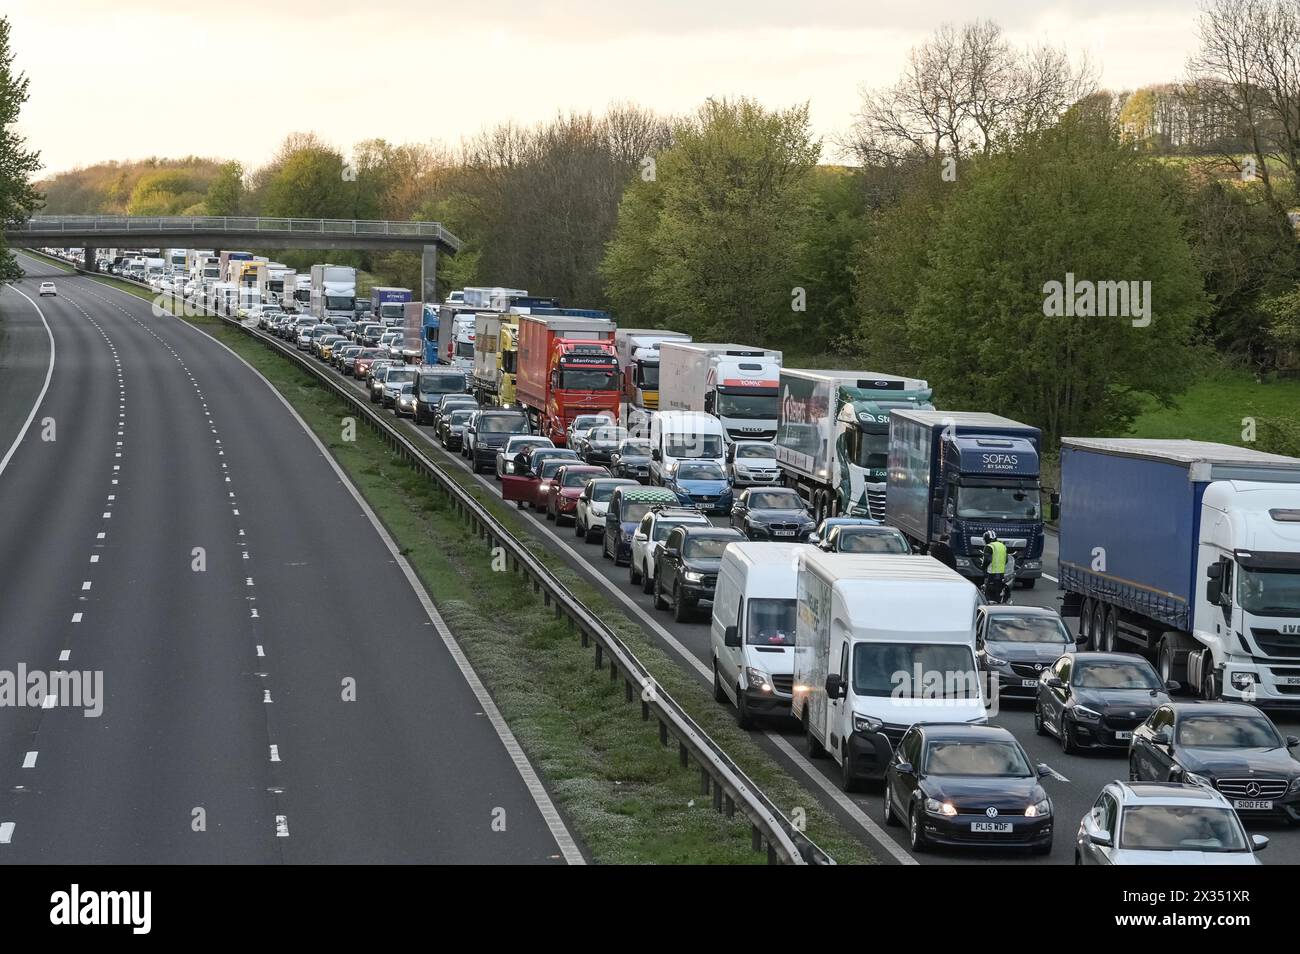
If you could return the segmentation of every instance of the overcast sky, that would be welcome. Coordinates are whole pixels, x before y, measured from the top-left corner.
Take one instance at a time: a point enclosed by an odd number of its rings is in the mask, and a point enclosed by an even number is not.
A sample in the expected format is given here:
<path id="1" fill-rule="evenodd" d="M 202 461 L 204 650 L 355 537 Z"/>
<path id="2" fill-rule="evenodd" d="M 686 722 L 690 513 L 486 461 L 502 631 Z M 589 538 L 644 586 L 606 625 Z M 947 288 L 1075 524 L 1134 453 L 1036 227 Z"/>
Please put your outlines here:
<path id="1" fill-rule="evenodd" d="M 1177 79 L 1195 44 L 1195 0 L 929 0 L 922 2 L 859 0 L 454 0 L 279 0 L 235 5 L 189 0 L 5 0 L 18 67 L 31 78 L 31 97 L 22 114 L 21 130 L 42 154 L 46 174 L 101 160 L 194 154 L 237 158 L 250 167 L 265 160 L 287 132 L 311 130 L 344 149 L 362 138 L 458 143 L 461 137 L 508 118 L 529 124 L 569 109 L 600 112 L 612 101 L 630 100 L 666 113 L 690 111 L 708 96 L 747 94 L 774 108 L 808 100 L 817 132 L 829 138 L 849 127 L 863 86 L 886 86 L 897 78 L 908 50 L 941 24 L 991 18 L 1017 43 L 1047 42 L 1090 57 L 1106 87 L 1120 89 Z"/>

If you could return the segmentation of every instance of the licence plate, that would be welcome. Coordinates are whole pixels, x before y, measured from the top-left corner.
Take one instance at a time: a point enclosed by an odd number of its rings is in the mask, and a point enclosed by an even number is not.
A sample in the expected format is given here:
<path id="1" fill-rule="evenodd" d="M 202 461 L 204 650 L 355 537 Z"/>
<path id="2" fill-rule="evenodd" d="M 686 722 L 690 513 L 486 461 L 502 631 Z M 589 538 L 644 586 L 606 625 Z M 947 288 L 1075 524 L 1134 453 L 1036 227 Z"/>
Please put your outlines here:
<path id="1" fill-rule="evenodd" d="M 1235 809 L 1244 810 L 1272 810 L 1273 804 L 1272 800 L 1244 799 L 1234 799 L 1233 804 Z"/>
<path id="2" fill-rule="evenodd" d="M 1131 731 L 1116 731 L 1114 734 L 1116 740 L 1122 741 L 1131 739 Z"/>
<path id="3" fill-rule="evenodd" d="M 977 821 L 971 823 L 971 831 L 978 833 L 1008 833 L 1012 831 L 1013 827 L 1012 823 L 1006 822 L 983 822 Z"/>
<path id="4" fill-rule="evenodd" d="M 699 510 L 703 510 L 705 511 L 713 509 L 714 504 L 708 503 L 697 503 L 695 507 Z"/>
<path id="5" fill-rule="evenodd" d="M 1038 680 L 1034 679 L 1022 679 L 1021 684 L 1021 688 L 1030 688 L 1038 686 Z"/>
<path id="6" fill-rule="evenodd" d="M 775 535 L 780 536 L 794 536 L 794 530 L 778 530 L 774 531 Z"/>
<path id="7" fill-rule="evenodd" d="M 1300 686 L 1300 676 L 1286 676 L 1277 678 L 1277 682 L 1282 685 L 1293 686 Z"/>

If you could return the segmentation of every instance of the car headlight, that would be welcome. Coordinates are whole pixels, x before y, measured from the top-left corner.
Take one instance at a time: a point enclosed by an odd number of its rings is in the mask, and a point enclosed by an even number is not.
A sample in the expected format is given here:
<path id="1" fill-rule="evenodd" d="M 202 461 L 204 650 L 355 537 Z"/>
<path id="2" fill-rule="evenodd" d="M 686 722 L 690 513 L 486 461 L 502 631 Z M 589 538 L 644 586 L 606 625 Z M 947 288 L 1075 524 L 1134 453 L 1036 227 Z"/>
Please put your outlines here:
<path id="1" fill-rule="evenodd" d="M 1010 664 L 1005 660 L 986 653 L 985 660 L 987 665 L 991 668 L 1007 673 L 1011 672 Z"/>
<path id="2" fill-rule="evenodd" d="M 1300 776 L 1298 776 L 1292 780 L 1288 789 L 1288 794 L 1293 794 L 1300 793 Z"/>
<path id="3" fill-rule="evenodd" d="M 1186 782 L 1205 788 L 1210 789 L 1214 788 L 1213 784 L 1209 778 L 1195 773 L 1185 772 L 1183 777 Z"/>
<path id="4" fill-rule="evenodd" d="M 1045 798 L 1034 805 L 1027 806 L 1025 813 L 1025 817 L 1039 817 L 1046 816 L 1051 814 L 1051 805 L 1049 799 Z"/>
<path id="5" fill-rule="evenodd" d="M 875 733 L 881 731 L 883 727 L 883 721 L 874 717 L 858 715 L 854 715 L 853 723 L 855 732 L 866 733 Z"/>
<path id="6" fill-rule="evenodd" d="M 695 571 L 689 571 L 689 570 L 684 573 L 684 578 L 689 582 L 698 583 L 702 581 L 704 577 L 702 573 Z"/>
<path id="7" fill-rule="evenodd" d="M 769 675 L 760 669 L 748 666 L 745 669 L 746 680 L 750 689 L 757 689 L 763 692 L 771 692 L 773 687 Z"/>
<path id="8" fill-rule="evenodd" d="M 1101 714 L 1085 706 L 1079 705 L 1075 705 L 1072 710 L 1076 718 L 1093 721 L 1101 719 Z"/>
<path id="9" fill-rule="evenodd" d="M 932 814 L 950 817 L 957 815 L 956 807 L 950 802 L 940 802 L 936 799 L 932 798 L 927 798 L 925 805 L 926 811 Z"/>

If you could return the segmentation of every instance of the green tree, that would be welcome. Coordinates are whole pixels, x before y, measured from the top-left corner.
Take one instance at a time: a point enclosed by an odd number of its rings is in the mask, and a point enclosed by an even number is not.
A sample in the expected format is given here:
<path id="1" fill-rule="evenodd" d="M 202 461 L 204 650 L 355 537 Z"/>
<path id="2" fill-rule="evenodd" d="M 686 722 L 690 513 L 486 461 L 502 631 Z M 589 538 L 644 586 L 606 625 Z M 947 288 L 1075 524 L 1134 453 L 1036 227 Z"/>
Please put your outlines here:
<path id="1" fill-rule="evenodd" d="M 266 184 L 265 199 L 262 214 L 279 217 L 326 218 L 351 218 L 353 208 L 350 170 L 346 177 L 343 156 L 336 150 L 326 146 L 308 145 L 290 154 Z"/>
<path id="2" fill-rule="evenodd" d="M 221 165 L 214 180 L 209 187 L 204 200 L 205 214 L 217 216 L 229 216 L 239 214 L 243 193 L 243 167 L 237 161 L 229 161 Z"/>
<path id="3" fill-rule="evenodd" d="M 809 325 L 805 314 L 792 309 L 802 250 L 811 218 L 811 179 L 822 145 L 810 135 L 807 105 L 771 112 L 752 100 L 710 100 L 674 131 L 674 144 L 657 155 L 652 175 L 634 181 L 625 192 L 614 237 L 607 249 L 602 268 L 609 297 L 622 317 L 632 315 L 702 337 L 768 341 L 786 337 Z"/>
<path id="4" fill-rule="evenodd" d="M 14 71 L 13 64 L 14 57 L 10 45 L 11 26 L 8 17 L 0 17 L 0 223 L 26 220 L 40 203 L 40 196 L 30 183 L 30 177 L 40 168 L 39 153 L 25 149 L 26 141 L 15 128 L 22 106 L 28 99 L 28 80 L 25 75 Z M 0 232 L 0 279 L 9 280 L 21 277 L 21 271 Z"/>
<path id="5" fill-rule="evenodd" d="M 1139 391 L 1168 402 L 1186 383 L 1190 336 L 1206 305 L 1200 276 L 1179 210 L 1180 175 L 1122 145 L 1114 127 L 1080 115 L 1067 115 L 1059 125 L 1028 137 L 1014 150 L 989 156 L 967 171 L 946 202 L 923 204 L 912 232 L 894 233 L 900 247 L 887 262 L 862 261 L 861 269 L 882 267 L 891 274 L 896 305 L 904 272 L 911 270 L 910 305 L 863 314 L 868 360 L 876 344 L 897 355 L 892 339 L 902 339 L 910 364 L 877 368 L 928 377 L 941 407 L 977 409 L 1019 417 L 1042 427 L 1049 446 L 1062 436 L 1124 432 L 1140 407 Z M 1150 282 L 1150 322 L 1146 326 L 1134 307 L 1130 316 L 1096 317 L 1047 315 L 1048 282 L 1066 283 L 1068 272 L 1079 282 Z M 876 243 L 875 251 L 889 256 L 887 243 Z"/>

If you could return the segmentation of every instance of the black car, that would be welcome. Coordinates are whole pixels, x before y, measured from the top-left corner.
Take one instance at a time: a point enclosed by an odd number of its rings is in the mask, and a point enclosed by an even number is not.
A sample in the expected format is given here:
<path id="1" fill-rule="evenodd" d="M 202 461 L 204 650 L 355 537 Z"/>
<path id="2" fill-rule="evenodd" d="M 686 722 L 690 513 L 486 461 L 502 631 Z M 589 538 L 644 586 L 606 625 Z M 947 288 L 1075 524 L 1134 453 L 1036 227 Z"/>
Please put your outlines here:
<path id="1" fill-rule="evenodd" d="M 433 409 L 430 422 L 433 426 L 436 432 L 439 427 L 443 417 L 451 411 L 462 409 L 475 410 L 479 408 L 478 400 L 472 395 L 467 393 L 452 393 L 442 394 Z"/>
<path id="2" fill-rule="evenodd" d="M 1127 750 L 1133 732 L 1159 706 L 1171 702 L 1167 692 L 1178 688 L 1177 682 L 1163 683 L 1148 661 L 1132 653 L 1071 652 L 1063 655 L 1044 671 L 1039 681 L 1034 711 L 1035 730 L 1041 735 L 1051 734 L 1059 739 L 1065 753 L 1071 754 L 1084 749 Z"/>
<path id="3" fill-rule="evenodd" d="M 511 435 L 530 433 L 529 419 L 523 411 L 499 409 L 479 411 L 466 428 L 465 434 L 472 446 L 471 466 L 475 473 L 488 468 L 495 469 L 496 455 Z"/>
<path id="4" fill-rule="evenodd" d="M 635 479 L 643 483 L 648 482 L 651 456 L 651 441 L 639 438 L 631 438 L 623 441 L 611 457 L 611 469 L 614 476 Z"/>
<path id="5" fill-rule="evenodd" d="M 978 667 L 986 683 L 991 686 L 994 676 L 1000 698 L 1036 699 L 1041 675 L 1066 652 L 1073 650 L 1077 643 L 1055 610 L 1048 608 L 1025 605 L 999 605 L 989 604 L 978 607 L 976 617 L 976 654 Z"/>
<path id="6" fill-rule="evenodd" d="M 934 723 L 913 725 L 902 738 L 886 770 L 883 788 L 883 816 L 887 825 L 907 824 L 911 849 L 920 853 L 933 846 L 1021 847 L 1043 855 L 1051 852 L 1053 833 L 1053 805 L 1039 780 L 1053 773 L 1046 765 L 1033 765 L 1023 747 L 1006 728 L 984 725 Z"/>
<path id="7" fill-rule="evenodd" d="M 1283 737 L 1268 716 L 1250 704 L 1231 702 L 1202 703 L 1187 702 L 1162 705 L 1133 734 L 1129 756 L 1129 780 L 1196 783 L 1216 790 L 1230 800 L 1243 820 L 1258 817 L 1300 824 L 1300 765 L 1292 751 L 1300 742 L 1295 736 Z"/>
<path id="8" fill-rule="evenodd" d="M 744 536 L 734 529 L 699 526 L 679 526 L 672 530 L 654 557 L 654 601 L 656 609 L 672 608 L 677 622 L 688 622 L 701 600 L 712 601 L 723 552 L 728 544 L 745 540 Z"/>
<path id="9" fill-rule="evenodd" d="M 464 372 L 450 369 L 421 369 L 418 374 L 416 391 L 417 399 L 415 417 L 416 423 L 437 423 L 434 419 L 434 413 L 439 407 L 443 397 L 450 395 L 466 395 L 467 382 Z"/>
<path id="10" fill-rule="evenodd" d="M 740 531 L 750 540 L 774 540 L 784 542 L 804 542 L 815 528 L 815 522 L 808 513 L 798 492 L 789 488 L 750 488 L 743 491 L 731 509 L 730 516 L 731 526 Z"/>
<path id="11" fill-rule="evenodd" d="M 908 554 L 912 552 L 906 537 L 897 528 L 881 525 L 843 525 L 831 527 L 824 537 L 818 537 L 815 545 L 828 552 L 861 553 L 885 553 Z"/>
<path id="12" fill-rule="evenodd" d="M 475 408 L 467 408 L 455 407 L 448 413 L 442 414 L 436 430 L 439 443 L 448 450 L 459 450 L 462 444 L 464 430 L 474 412 Z"/>

